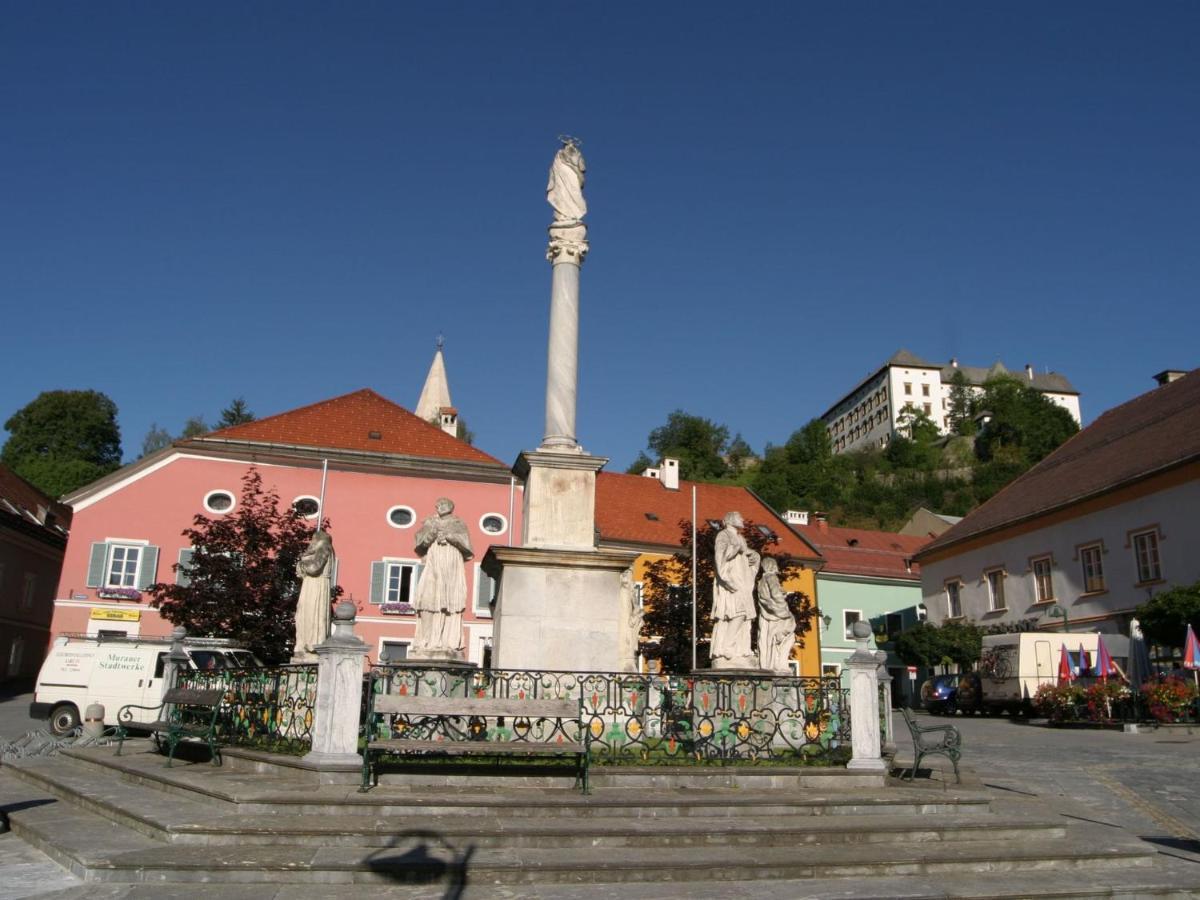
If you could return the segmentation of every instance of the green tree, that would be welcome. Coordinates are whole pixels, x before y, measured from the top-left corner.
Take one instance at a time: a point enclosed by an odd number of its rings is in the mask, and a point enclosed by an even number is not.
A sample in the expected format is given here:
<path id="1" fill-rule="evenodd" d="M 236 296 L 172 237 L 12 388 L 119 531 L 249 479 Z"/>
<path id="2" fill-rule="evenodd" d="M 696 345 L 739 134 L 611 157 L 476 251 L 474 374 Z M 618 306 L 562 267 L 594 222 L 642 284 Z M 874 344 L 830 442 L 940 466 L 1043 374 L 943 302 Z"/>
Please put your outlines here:
<path id="1" fill-rule="evenodd" d="M 640 475 L 645 469 L 654 467 L 657 464 L 647 456 L 645 452 L 640 452 L 637 458 L 625 469 L 626 474 L 635 474 Z"/>
<path id="2" fill-rule="evenodd" d="M 208 433 L 210 429 L 202 416 L 194 416 L 187 419 L 184 424 L 180 437 L 184 439 L 195 437 Z"/>
<path id="3" fill-rule="evenodd" d="M 974 433 L 975 429 L 973 418 L 975 411 L 973 392 L 965 375 L 960 369 L 956 369 L 950 380 L 950 384 L 948 416 L 950 428 L 953 432 L 962 435 L 969 435 Z"/>
<path id="4" fill-rule="evenodd" d="M 1151 642 L 1166 647 L 1184 647 L 1187 627 L 1189 625 L 1200 635 L 1200 581 L 1186 586 L 1175 586 L 1159 593 L 1138 607 L 1135 614 L 1144 635 Z"/>
<path id="5" fill-rule="evenodd" d="M 182 531 L 194 550 L 182 583 L 157 583 L 150 586 L 151 602 L 171 624 L 184 626 L 191 635 L 228 638 L 245 642 L 254 652 L 267 662 L 282 662 L 290 658 L 294 639 L 294 621 L 301 580 L 295 568 L 313 533 L 313 529 L 291 505 L 281 505 L 276 492 L 263 490 L 261 474 L 252 466 L 242 479 L 241 500 L 232 514 L 211 517 L 196 514 L 192 527 Z M 333 599 L 341 595 L 341 587 L 334 587 Z M 329 531 L 328 519 L 321 526 Z M 171 567 L 178 572 L 179 562 Z"/>
<path id="6" fill-rule="evenodd" d="M 643 579 L 643 597 L 645 611 L 639 649 L 645 656 L 660 659 L 664 673 L 680 674 L 692 670 L 692 560 L 691 523 L 685 520 L 679 523 L 681 532 L 680 550 L 671 556 L 658 559 L 648 564 Z M 712 623 L 715 540 L 719 529 L 706 522 L 697 532 L 697 582 L 696 615 L 700 636 L 697 645 L 697 665 L 702 668 L 710 664 L 709 652 Z M 769 552 L 779 542 L 774 533 L 765 534 L 747 519 L 742 532 L 749 546 L 763 556 L 774 556 L 779 564 L 781 584 L 798 574 L 800 567 Z M 800 592 L 788 593 L 788 604 L 797 621 L 797 642 L 803 647 L 803 636 L 816 610 L 809 597 Z"/>
<path id="7" fill-rule="evenodd" d="M 905 664 L 932 668 L 956 664 L 962 669 L 969 669 L 980 659 L 982 648 L 982 630 L 975 624 L 958 622 L 949 622 L 939 626 L 928 623 L 920 623 L 901 632 L 895 642 L 895 652 Z"/>
<path id="8" fill-rule="evenodd" d="M 172 437 L 166 430 L 158 426 L 156 422 L 152 422 L 150 428 L 145 436 L 143 440 L 141 456 L 143 457 L 166 447 L 172 443 Z"/>
<path id="9" fill-rule="evenodd" d="M 983 387 L 983 395 L 978 401 L 979 410 L 990 412 L 990 418 L 977 435 L 975 445 L 977 457 L 986 462 L 996 458 L 1004 458 L 1001 448 L 1009 448 L 1008 459 L 1028 467 L 1041 460 L 1079 430 L 1076 422 L 1069 412 L 1040 393 L 1012 376 L 1001 376 L 988 380 Z"/>
<path id="10" fill-rule="evenodd" d="M 55 496 L 66 494 L 118 468 L 121 460 L 120 434 L 116 419 L 118 407 L 101 392 L 56 390 L 44 392 L 8 419 L 4 427 L 11 433 L 0 455 L 0 460 L 16 473 L 46 493 Z"/>
<path id="11" fill-rule="evenodd" d="M 216 427 L 222 429 L 254 421 L 256 417 L 249 409 L 243 397 L 236 397 L 229 405 L 221 411 L 219 420 Z"/>
<path id="12" fill-rule="evenodd" d="M 660 460 L 665 457 L 679 458 L 680 462 L 680 478 L 702 481 L 718 481 L 731 473 L 725 458 L 730 444 L 730 436 L 728 428 L 705 418 L 677 410 L 669 414 L 666 424 L 651 431 L 648 437 L 648 449 L 651 457 Z"/>

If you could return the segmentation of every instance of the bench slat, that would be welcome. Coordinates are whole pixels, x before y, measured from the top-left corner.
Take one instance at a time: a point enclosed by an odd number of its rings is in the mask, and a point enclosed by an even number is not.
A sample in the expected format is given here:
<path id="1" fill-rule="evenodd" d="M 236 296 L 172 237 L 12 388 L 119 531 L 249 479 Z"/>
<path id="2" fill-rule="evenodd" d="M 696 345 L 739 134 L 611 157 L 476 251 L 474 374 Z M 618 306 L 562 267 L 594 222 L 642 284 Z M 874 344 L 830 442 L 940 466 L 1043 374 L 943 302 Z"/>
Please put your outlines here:
<path id="1" fill-rule="evenodd" d="M 391 739 L 370 741 L 368 746 L 370 750 L 381 751 L 433 751 L 456 755 L 483 754 L 497 755 L 512 754 L 583 753 L 585 748 L 581 742 L 565 741 L 561 743 L 552 742 L 490 741 L 442 741 Z"/>
<path id="2" fill-rule="evenodd" d="M 390 694 L 375 696 L 374 701 L 374 713 L 443 716 L 460 716 L 552 718 L 578 719 L 580 711 L 578 699 L 548 699 L 534 698 L 523 700 L 499 698 L 428 697 Z"/>
<path id="3" fill-rule="evenodd" d="M 163 694 L 163 703 L 190 706 L 214 706 L 219 704 L 223 699 L 225 691 L 221 689 L 204 689 L 172 688 Z"/>

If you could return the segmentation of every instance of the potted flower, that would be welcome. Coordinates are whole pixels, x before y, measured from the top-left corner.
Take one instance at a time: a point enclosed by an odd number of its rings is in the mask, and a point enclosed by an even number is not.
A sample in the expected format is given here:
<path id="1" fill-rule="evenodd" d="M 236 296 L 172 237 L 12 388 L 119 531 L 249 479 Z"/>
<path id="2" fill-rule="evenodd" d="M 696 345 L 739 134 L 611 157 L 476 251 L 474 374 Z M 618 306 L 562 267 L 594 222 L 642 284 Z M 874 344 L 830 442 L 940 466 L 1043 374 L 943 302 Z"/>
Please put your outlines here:
<path id="1" fill-rule="evenodd" d="M 404 602 L 385 602 L 380 605 L 379 609 L 381 613 L 391 615 L 415 615 L 415 610 L 410 603 Z"/>
<path id="2" fill-rule="evenodd" d="M 1159 721 L 1166 723 L 1175 722 L 1184 717 L 1190 706 L 1195 702 L 1197 695 L 1195 685 L 1179 678 L 1166 676 L 1149 679 L 1142 685 L 1142 693 L 1152 716 Z"/>
<path id="3" fill-rule="evenodd" d="M 98 599 L 117 600 L 140 601 L 142 596 L 141 592 L 133 588 L 117 587 L 104 587 L 97 590 L 97 595 Z"/>

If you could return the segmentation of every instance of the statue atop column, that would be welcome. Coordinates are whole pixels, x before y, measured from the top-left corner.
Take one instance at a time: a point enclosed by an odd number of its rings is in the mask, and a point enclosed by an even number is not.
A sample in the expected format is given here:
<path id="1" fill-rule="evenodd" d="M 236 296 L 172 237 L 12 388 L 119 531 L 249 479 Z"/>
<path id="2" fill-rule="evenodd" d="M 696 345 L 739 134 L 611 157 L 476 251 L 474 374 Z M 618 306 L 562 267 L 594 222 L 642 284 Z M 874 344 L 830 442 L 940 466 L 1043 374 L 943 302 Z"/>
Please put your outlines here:
<path id="1" fill-rule="evenodd" d="M 426 518 L 416 534 L 416 552 L 425 559 L 413 605 L 418 615 L 418 623 L 412 655 L 418 658 L 463 658 L 462 615 L 466 607 L 467 591 L 465 564 L 473 555 L 467 525 L 458 517 L 453 515 L 454 503 L 445 497 L 435 502 L 436 514 Z"/>
<path id="2" fill-rule="evenodd" d="M 758 663 L 760 668 L 785 675 L 790 672 L 789 662 L 795 642 L 796 620 L 788 605 L 786 593 L 780 584 L 778 562 L 768 555 L 762 559 L 761 568 L 762 574 L 758 582 Z"/>
<path id="3" fill-rule="evenodd" d="M 311 661 L 315 658 L 313 648 L 325 641 L 329 634 L 331 614 L 331 577 L 335 558 L 330 534 L 318 528 L 296 566 L 296 574 L 302 579 L 295 617 L 295 636 L 293 652 L 293 659 L 299 661 Z"/>
<path id="4" fill-rule="evenodd" d="M 743 668 L 756 668 L 758 662 L 751 650 L 751 622 L 755 616 L 754 585 L 760 562 L 760 555 L 750 548 L 740 530 L 744 524 L 741 514 L 735 510 L 724 515 L 724 524 L 715 541 L 715 572 L 712 615 L 714 623 L 711 639 L 711 664 L 714 669 Z"/>
<path id="5" fill-rule="evenodd" d="M 549 227 L 550 242 L 547 251 L 547 258 L 553 262 L 560 254 L 565 253 L 581 264 L 588 251 L 587 229 L 582 220 L 587 213 L 587 205 L 583 195 L 586 167 L 577 138 L 564 135 L 559 138 L 563 146 L 556 153 L 550 169 L 546 193 L 548 202 L 554 210 L 554 221 Z"/>

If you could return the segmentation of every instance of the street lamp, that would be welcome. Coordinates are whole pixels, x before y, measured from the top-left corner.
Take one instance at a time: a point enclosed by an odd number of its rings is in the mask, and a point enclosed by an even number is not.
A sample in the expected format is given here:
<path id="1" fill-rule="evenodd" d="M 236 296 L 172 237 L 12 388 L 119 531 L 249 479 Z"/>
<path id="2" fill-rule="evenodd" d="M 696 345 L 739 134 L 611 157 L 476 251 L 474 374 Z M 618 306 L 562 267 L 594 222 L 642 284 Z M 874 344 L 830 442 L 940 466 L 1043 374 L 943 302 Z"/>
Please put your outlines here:
<path id="1" fill-rule="evenodd" d="M 1069 632 L 1069 620 L 1067 610 L 1056 602 L 1045 614 L 1051 618 L 1063 618 L 1063 632 Z"/>

